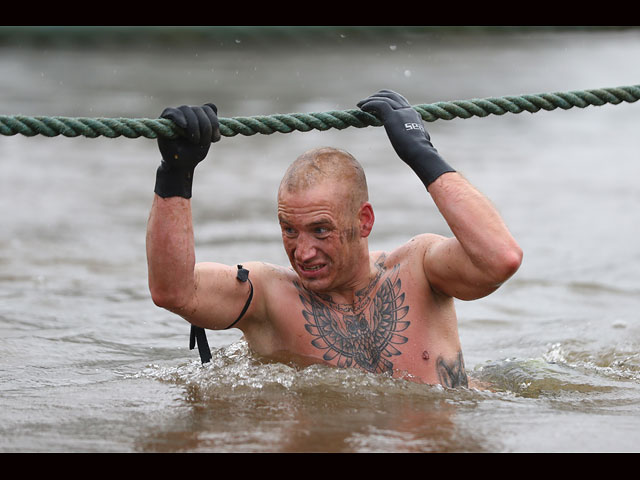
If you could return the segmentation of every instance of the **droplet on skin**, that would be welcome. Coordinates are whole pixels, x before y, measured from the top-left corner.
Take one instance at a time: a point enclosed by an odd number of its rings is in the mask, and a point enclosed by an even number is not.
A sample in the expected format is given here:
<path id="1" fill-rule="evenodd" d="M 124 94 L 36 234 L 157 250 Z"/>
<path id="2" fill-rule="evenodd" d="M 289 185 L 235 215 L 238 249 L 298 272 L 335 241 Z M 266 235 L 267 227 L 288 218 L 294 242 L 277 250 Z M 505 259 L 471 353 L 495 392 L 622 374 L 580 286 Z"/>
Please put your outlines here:
<path id="1" fill-rule="evenodd" d="M 429 360 L 430 357 L 428 351 L 424 350 L 422 354 L 422 358 L 425 360 Z"/>

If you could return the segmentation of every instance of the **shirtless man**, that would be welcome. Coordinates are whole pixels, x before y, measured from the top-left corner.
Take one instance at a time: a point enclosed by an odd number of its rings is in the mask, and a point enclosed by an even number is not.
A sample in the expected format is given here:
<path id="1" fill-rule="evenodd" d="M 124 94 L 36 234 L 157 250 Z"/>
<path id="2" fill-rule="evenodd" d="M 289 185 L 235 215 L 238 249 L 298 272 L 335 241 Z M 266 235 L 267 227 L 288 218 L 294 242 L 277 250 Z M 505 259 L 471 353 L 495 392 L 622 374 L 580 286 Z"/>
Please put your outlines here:
<path id="1" fill-rule="evenodd" d="M 188 132 L 185 139 L 157 141 L 163 158 L 157 174 L 155 194 L 148 225 L 147 246 L 150 291 L 155 304 L 183 317 L 193 325 L 208 329 L 240 328 L 252 351 L 263 357 L 307 364 L 318 362 L 340 367 L 352 367 L 423 383 L 455 387 L 468 385 L 457 327 L 453 298 L 472 300 L 490 294 L 518 270 L 523 254 L 491 203 L 443 160 L 432 144 L 419 115 L 400 94 L 383 90 L 357 104 L 362 109 L 379 117 L 398 156 L 414 170 L 455 235 L 452 239 L 432 234 L 419 235 L 391 252 L 369 252 L 368 239 L 374 223 L 374 213 L 368 198 L 365 176 L 360 164 L 347 152 L 326 147 L 304 153 L 287 169 L 278 192 L 278 219 L 291 269 L 253 261 L 237 267 L 213 263 L 196 263 L 190 201 L 193 168 L 206 156 L 211 143 L 220 139 L 215 105 L 166 109 L 161 116 L 171 119 Z"/>

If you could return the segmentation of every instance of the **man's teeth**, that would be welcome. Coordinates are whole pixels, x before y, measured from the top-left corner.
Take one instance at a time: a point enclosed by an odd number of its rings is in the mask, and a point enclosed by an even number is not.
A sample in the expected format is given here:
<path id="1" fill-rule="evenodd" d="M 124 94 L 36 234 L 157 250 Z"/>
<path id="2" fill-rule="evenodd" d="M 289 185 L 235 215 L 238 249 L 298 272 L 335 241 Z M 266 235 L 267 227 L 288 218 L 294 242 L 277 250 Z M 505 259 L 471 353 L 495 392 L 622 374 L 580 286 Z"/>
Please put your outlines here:
<path id="1" fill-rule="evenodd" d="M 315 271 L 321 268 L 323 266 L 319 265 L 315 265 L 317 266 L 303 266 L 303 269 L 306 271 Z"/>

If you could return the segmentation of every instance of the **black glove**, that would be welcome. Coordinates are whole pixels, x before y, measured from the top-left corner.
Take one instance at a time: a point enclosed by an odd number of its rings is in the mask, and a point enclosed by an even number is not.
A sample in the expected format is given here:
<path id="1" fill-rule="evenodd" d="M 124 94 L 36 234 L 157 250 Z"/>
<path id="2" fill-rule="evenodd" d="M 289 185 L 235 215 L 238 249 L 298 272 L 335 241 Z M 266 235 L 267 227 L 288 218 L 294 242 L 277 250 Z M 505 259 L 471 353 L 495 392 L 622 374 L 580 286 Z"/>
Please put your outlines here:
<path id="1" fill-rule="evenodd" d="M 176 125 L 185 131 L 185 135 L 174 139 L 158 137 L 157 142 L 162 156 L 162 160 L 156 174 L 155 193 L 164 198 L 176 196 L 191 198 L 192 192 L 193 173 L 197 164 L 205 158 L 212 142 L 217 142 L 220 138 L 219 123 L 217 115 L 217 107 L 211 102 L 200 107 L 194 106 L 182 106 L 175 108 L 165 108 L 160 117 L 172 120 Z"/>
<path id="2" fill-rule="evenodd" d="M 455 170 L 445 162 L 431 143 L 429 134 L 425 129 L 419 113 L 411 107 L 407 100 L 401 94 L 388 90 L 382 90 L 377 93 L 359 102 L 357 106 L 366 112 L 375 115 L 383 124 L 392 145 L 398 156 L 412 168 L 427 188 L 433 181 L 445 172 L 454 172 Z"/>

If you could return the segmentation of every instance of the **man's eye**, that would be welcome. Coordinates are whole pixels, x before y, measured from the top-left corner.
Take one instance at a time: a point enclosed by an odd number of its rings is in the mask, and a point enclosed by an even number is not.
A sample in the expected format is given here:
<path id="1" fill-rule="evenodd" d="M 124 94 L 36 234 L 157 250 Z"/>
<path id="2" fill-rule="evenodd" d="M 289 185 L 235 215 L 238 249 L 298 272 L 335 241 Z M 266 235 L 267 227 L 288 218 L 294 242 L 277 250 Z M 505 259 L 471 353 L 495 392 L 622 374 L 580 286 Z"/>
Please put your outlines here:
<path id="1" fill-rule="evenodd" d="M 317 227 L 315 230 L 315 234 L 319 236 L 327 236 L 329 233 L 329 229 L 325 227 Z"/>
<path id="2" fill-rule="evenodd" d="M 287 227 L 283 227 L 282 230 L 285 234 L 286 235 L 290 237 L 295 235 L 295 231 L 293 228 Z"/>

